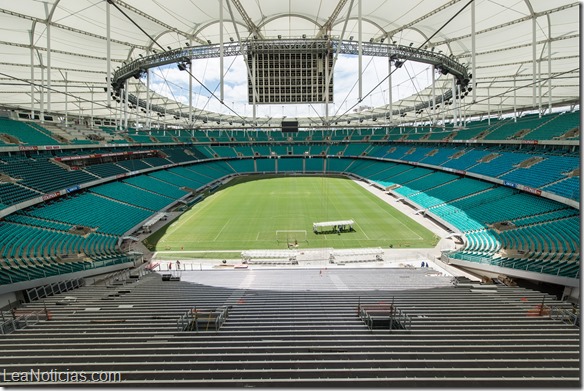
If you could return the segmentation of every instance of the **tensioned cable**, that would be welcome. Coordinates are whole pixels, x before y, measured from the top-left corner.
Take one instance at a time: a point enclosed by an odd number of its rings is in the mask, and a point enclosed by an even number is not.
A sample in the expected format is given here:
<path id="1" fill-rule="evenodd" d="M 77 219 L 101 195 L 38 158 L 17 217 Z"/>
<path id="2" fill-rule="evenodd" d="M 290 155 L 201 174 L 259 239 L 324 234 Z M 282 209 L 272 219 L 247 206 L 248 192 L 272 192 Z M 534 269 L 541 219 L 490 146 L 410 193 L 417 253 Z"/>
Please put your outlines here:
<path id="1" fill-rule="evenodd" d="M 233 59 L 227 68 L 223 75 L 224 78 L 228 73 L 237 59 L 237 58 L 235 55 Z M 211 96 L 207 100 L 207 101 L 201 110 L 204 110 L 207 106 L 210 101 Z M 219 88 L 220 84 L 219 82 L 215 87 L 213 91 L 214 92 Z M 206 69 L 205 67 L 205 71 L 206 73 Z"/>
<path id="2" fill-rule="evenodd" d="M 339 119 L 345 115 L 346 113 L 352 109 L 359 103 L 367 96 L 371 93 L 371 92 L 367 95 L 364 97 L 348 110 L 340 116 L 336 117 L 338 112 L 339 112 L 342 107 L 343 103 L 344 103 L 348 100 L 349 96 L 353 90 L 354 90 L 358 83 L 358 79 L 353 85 L 343 100 L 339 105 L 339 107 L 333 116 L 335 118 L 329 122 L 334 122 L 334 121 Z M 367 71 L 367 70 L 372 62 L 374 57 L 371 57 L 371 58 L 363 70 L 363 72 Z M 373 89 L 375 89 L 382 83 L 380 83 Z"/>
<path id="3" fill-rule="evenodd" d="M 0 76 L 13 80 L 18 81 L 26 85 L 31 86 L 31 85 L 40 89 L 48 90 L 71 97 L 76 98 L 79 102 L 92 103 L 100 107 L 117 111 L 122 111 L 115 107 L 111 108 L 104 103 L 81 97 L 70 92 L 66 93 L 54 87 L 50 87 L 24 79 L 11 75 L 5 73 L 0 71 Z M 513 88 L 511 87 L 502 92 L 477 101 L 476 103 L 480 103 L 496 97 L 502 97 L 511 92 L 525 88 L 531 88 L 534 83 L 532 82 L 527 83 L 527 84 Z M 535 84 L 542 82 L 546 82 L 549 80 L 559 79 L 566 75 L 579 72 L 579 67 L 565 71 L 556 73 L 550 77 L 546 77 L 535 82 Z M 470 105 L 474 103 L 463 103 L 463 106 Z M 142 119 L 147 117 L 140 115 Z"/>
<path id="4" fill-rule="evenodd" d="M 164 52 L 168 51 L 161 45 L 149 34 L 140 26 L 128 15 L 119 7 L 115 4 L 114 0 L 105 0 L 112 5 L 133 24 L 151 40 L 155 44 Z M 200 81 L 195 77 L 189 69 L 184 70 L 198 83 L 218 101 L 230 111 L 240 118 L 243 122 L 247 122 L 244 118 L 218 98 L 215 94 Z"/>
<path id="5" fill-rule="evenodd" d="M 179 104 L 178 106 L 178 103 L 180 103 L 177 99 L 170 85 L 166 76 L 161 72 L 160 76 L 166 85 L 175 102 L 177 102 L 177 107 L 179 111 L 180 114 L 182 114 L 182 110 Z"/>
<path id="6" fill-rule="evenodd" d="M 469 2 L 465 5 L 451 17 L 438 29 L 421 44 L 417 49 L 418 50 L 425 46 L 428 42 L 461 13 L 465 9 L 475 0 L 469 0 Z M 330 122 L 333 122 L 344 116 L 360 103 L 367 97 L 391 76 L 399 68 L 395 68 L 391 72 L 356 103 L 348 109 L 342 114 L 338 117 L 336 117 Z M 403 63 L 409 60 L 404 59 Z"/>

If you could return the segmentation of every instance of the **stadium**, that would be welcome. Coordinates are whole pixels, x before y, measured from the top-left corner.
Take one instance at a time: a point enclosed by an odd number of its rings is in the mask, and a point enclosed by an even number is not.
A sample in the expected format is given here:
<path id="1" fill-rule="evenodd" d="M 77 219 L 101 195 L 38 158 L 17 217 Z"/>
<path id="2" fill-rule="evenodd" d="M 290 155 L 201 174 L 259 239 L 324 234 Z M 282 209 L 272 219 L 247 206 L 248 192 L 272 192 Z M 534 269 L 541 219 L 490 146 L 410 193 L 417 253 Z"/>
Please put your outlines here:
<path id="1" fill-rule="evenodd" d="M 493 1 L 297 0 L 140 1 L 134 0 L 1 1 L 0 141 L 0 386 L 222 387 L 469 388 L 581 388 L 580 335 L 580 2 L 521 0 L 504 5 Z"/>

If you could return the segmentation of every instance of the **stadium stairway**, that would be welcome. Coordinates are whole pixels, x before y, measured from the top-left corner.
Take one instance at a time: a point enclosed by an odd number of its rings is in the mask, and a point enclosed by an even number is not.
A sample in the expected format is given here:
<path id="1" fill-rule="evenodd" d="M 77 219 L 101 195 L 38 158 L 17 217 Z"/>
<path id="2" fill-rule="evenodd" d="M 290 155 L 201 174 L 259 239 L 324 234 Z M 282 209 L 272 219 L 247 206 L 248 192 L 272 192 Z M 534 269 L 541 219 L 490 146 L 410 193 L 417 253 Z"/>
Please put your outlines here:
<path id="1" fill-rule="evenodd" d="M 445 279 L 426 289 L 392 289 L 392 282 L 406 276 L 420 280 L 437 279 L 420 268 L 392 275 L 390 270 L 368 290 L 362 283 L 378 276 L 379 270 L 328 270 L 323 278 L 314 270 L 298 270 L 297 289 L 258 289 L 248 275 L 251 271 L 207 271 L 194 278 L 202 282 L 163 281 L 157 272 L 111 284 L 91 285 L 27 304 L 18 311 L 49 310 L 51 318 L 0 337 L 0 364 L 7 371 L 25 371 L 29 368 L 59 371 L 117 371 L 122 381 L 115 386 L 288 387 L 576 387 L 580 386 L 580 345 L 579 328 L 550 317 L 557 308 L 571 308 L 551 296 L 527 289 L 497 285 L 457 284 Z M 195 308 L 204 311 L 226 308 L 229 316 L 217 332 L 213 326 L 195 331 L 183 331 L 177 328 L 179 316 Z M 369 329 L 358 315 L 360 308 L 386 308 L 393 305 L 407 315 L 408 321 L 397 325 L 406 327 Z M 284 281 L 270 271 L 255 272 L 259 280 L 277 285 Z M 326 278 L 328 289 L 311 289 Z M 220 281 L 229 286 L 214 286 L 212 281 Z M 183 272 L 183 276 L 196 275 L 201 272 Z"/>

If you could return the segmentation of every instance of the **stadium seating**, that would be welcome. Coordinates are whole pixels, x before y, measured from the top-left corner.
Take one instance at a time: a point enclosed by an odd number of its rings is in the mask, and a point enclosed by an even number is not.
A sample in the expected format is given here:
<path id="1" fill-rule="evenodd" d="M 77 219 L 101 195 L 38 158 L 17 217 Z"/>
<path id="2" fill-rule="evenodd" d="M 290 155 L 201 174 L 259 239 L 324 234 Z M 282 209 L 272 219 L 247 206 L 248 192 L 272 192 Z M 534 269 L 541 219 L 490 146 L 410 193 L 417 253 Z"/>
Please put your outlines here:
<path id="1" fill-rule="evenodd" d="M 74 170 L 70 171 L 58 166 L 50 161 L 48 156 L 38 154 L 30 157 L 18 156 L 12 157 L 6 156 L 2 156 L 2 160 L 5 164 L 0 165 L 0 172 L 18 180 L 19 184 L 43 193 L 48 193 L 66 188 L 70 186 L 87 182 L 95 179 L 95 176 L 89 174 L 81 170 Z"/>
<path id="2" fill-rule="evenodd" d="M 33 191 L 26 187 L 19 185 L 18 182 L 14 183 L 6 182 L 0 182 L 0 208 L 4 208 L 10 205 L 16 204 L 22 201 L 33 198 L 38 197 L 40 193 Z"/>
<path id="3" fill-rule="evenodd" d="M 543 190 L 551 192 L 567 198 L 578 200 L 580 199 L 580 177 L 579 176 L 575 177 L 571 177 L 564 179 L 543 187 Z"/>
<path id="4" fill-rule="evenodd" d="M 70 197 L 62 198 L 39 207 L 34 207 L 25 211 L 29 215 L 46 219 L 84 226 L 94 229 L 98 232 L 115 235 L 121 235 L 137 224 L 146 219 L 152 214 L 151 211 L 115 201 L 111 199 L 99 196 L 91 192 L 85 192 L 81 194 L 78 193 Z M 124 216 L 124 218 L 116 219 L 111 216 Z"/>
<path id="5" fill-rule="evenodd" d="M 111 182 L 106 184 L 92 188 L 90 191 L 113 199 L 154 211 L 157 211 L 164 208 L 176 200 L 174 199 L 143 190 L 122 182 Z"/>
<path id="6" fill-rule="evenodd" d="M 180 189 L 179 187 L 158 179 L 149 175 L 142 175 L 124 179 L 123 182 L 144 190 L 146 190 L 174 199 L 178 199 L 188 194 L 188 192 Z"/>
<path id="7" fill-rule="evenodd" d="M 119 161 L 116 163 L 119 167 L 120 166 L 129 171 L 136 171 L 151 168 L 151 166 L 142 161 L 138 159 L 129 159 L 131 160 Z"/>
<path id="8" fill-rule="evenodd" d="M 440 186 L 448 186 L 450 182 L 451 182 L 458 178 L 456 175 L 442 172 L 432 172 L 426 175 L 419 175 L 416 179 L 409 181 L 400 181 L 401 187 L 395 190 L 397 193 L 411 198 L 414 194 L 427 193 L 431 189 Z"/>
<path id="9" fill-rule="evenodd" d="M 135 151 L 135 146 L 107 147 L 91 147 L 4 153 L 0 157 L 0 175 L 5 175 L 0 183 L 0 209 L 46 194 L 103 178 L 110 178 L 140 170 L 190 162 L 195 164 L 170 168 L 101 185 L 68 197 L 36 206 L 8 216 L 9 243 L 23 245 L 12 226 L 24 226 L 42 234 L 23 247 L 19 255 L 18 245 L 11 245 L 6 259 L 32 262 L 40 256 L 52 256 L 60 252 L 39 251 L 50 240 L 52 230 L 65 232 L 62 250 L 85 249 L 100 257 L 102 246 L 89 244 L 66 232 L 66 226 L 81 225 L 97 229 L 92 240 L 101 243 L 107 235 L 119 236 L 154 213 L 196 189 L 201 189 L 223 177 L 240 173 L 308 172 L 351 173 L 392 189 L 395 194 L 412 202 L 456 227 L 467 236 L 467 245 L 460 253 L 467 257 L 471 254 L 496 261 L 501 251 L 514 250 L 527 251 L 534 261 L 573 262 L 579 258 L 578 227 L 573 226 L 573 217 L 580 213 L 566 205 L 493 184 L 424 167 L 385 161 L 380 159 L 426 164 L 452 170 L 460 170 L 527 186 L 574 200 L 579 200 L 579 151 L 572 146 L 549 147 L 528 143 L 510 145 L 458 143 L 442 143 L 452 136 L 454 140 L 550 140 L 574 137 L 578 132 L 579 111 L 540 116 L 528 115 L 515 120 L 508 118 L 467 122 L 461 130 L 448 125 L 434 128 L 427 126 L 365 129 L 313 130 L 291 134 L 278 132 L 216 130 L 212 131 L 174 130 L 128 131 L 134 142 L 149 144 L 157 142 L 190 144 L 137 147 L 141 150 L 156 149 L 162 153 L 157 157 L 91 164 L 80 170 L 69 170 L 51 159 L 57 157 Z M 0 134 L 16 137 L 26 145 L 59 145 L 49 131 L 38 124 L 1 118 Z M 515 228 L 499 232 L 491 226 L 506 221 L 516 224 Z M 105 215 L 125 216 L 116 224 L 106 221 Z M 114 135 L 114 130 L 104 126 L 104 133 Z M 546 270 L 556 270 L 547 264 Z M 372 158 L 361 159 L 362 154 Z M 508 259 L 521 259 L 514 255 Z"/>
<path id="10" fill-rule="evenodd" d="M 580 111 L 568 112 L 548 115 L 541 119 L 545 122 L 523 137 L 524 140 L 550 140 L 558 138 L 567 132 L 579 126 L 580 122 Z"/>
<path id="11" fill-rule="evenodd" d="M 578 168 L 580 164 L 579 157 L 557 156 L 548 155 L 541 161 L 528 168 L 518 168 L 513 171 L 501 176 L 500 178 L 508 181 L 527 185 L 535 188 L 539 188 L 564 178 L 567 173 Z"/>
<path id="12" fill-rule="evenodd" d="M 303 173 L 303 163 L 304 159 L 300 158 L 281 158 L 277 160 L 278 172 L 296 172 Z"/>
<path id="13" fill-rule="evenodd" d="M 84 170 L 102 178 L 110 177 L 122 174 L 126 174 L 128 171 L 127 169 L 115 163 L 104 163 L 102 164 L 98 164 L 84 167 Z"/>
<path id="14" fill-rule="evenodd" d="M 186 162 L 194 161 L 199 159 L 191 149 L 186 149 L 182 147 L 175 147 L 173 148 L 165 148 L 159 149 L 166 155 L 166 159 L 167 159 L 175 163 Z"/>
<path id="15" fill-rule="evenodd" d="M 580 328 L 550 317 L 549 308 L 571 309 L 552 295 L 518 287 L 461 283 L 454 286 L 447 277 L 434 275 L 422 268 L 384 268 L 380 269 L 329 270 L 321 277 L 313 278 L 314 270 L 257 270 L 243 295 L 238 289 L 250 275 L 237 270 L 183 272 L 181 282 L 162 281 L 159 273 L 145 274 L 138 279 L 120 276 L 124 285 L 119 287 L 110 283 L 91 285 L 28 303 L 18 309 L 23 313 L 48 310 L 53 318 L 15 331 L 0 340 L 0 364 L 9 374 L 24 367 L 49 368 L 57 373 L 78 373 L 90 369 L 119 374 L 122 383 L 99 383 L 106 386 L 170 387 L 180 383 L 183 387 L 265 388 L 407 388 L 411 387 L 432 388 L 482 387 L 495 388 L 578 388 L 580 381 Z M 385 309 L 390 303 L 410 317 L 405 328 L 391 329 L 370 329 L 358 316 L 361 309 Z M 229 306 L 228 316 L 217 332 L 213 326 L 186 331 L 177 327 L 177 319 L 192 309 L 218 309 Z M 61 305 L 68 295 L 75 297 L 76 303 Z M 546 308 L 537 307 L 544 300 Z"/>
<path id="16" fill-rule="evenodd" d="M 41 131 L 42 128 L 38 125 L 31 123 L 8 119 L 9 118 L 0 117 L 0 142 L 7 144 L 18 144 L 34 146 L 47 145 L 55 145 L 62 144 L 50 136 L 50 132 L 45 130 Z M 1 135 L 7 135 L 7 137 Z"/>
<path id="17" fill-rule="evenodd" d="M 238 159 L 236 160 L 231 160 L 227 163 L 229 167 L 234 171 L 232 172 L 243 173 L 255 173 L 255 169 L 254 160 L 252 159 Z"/>

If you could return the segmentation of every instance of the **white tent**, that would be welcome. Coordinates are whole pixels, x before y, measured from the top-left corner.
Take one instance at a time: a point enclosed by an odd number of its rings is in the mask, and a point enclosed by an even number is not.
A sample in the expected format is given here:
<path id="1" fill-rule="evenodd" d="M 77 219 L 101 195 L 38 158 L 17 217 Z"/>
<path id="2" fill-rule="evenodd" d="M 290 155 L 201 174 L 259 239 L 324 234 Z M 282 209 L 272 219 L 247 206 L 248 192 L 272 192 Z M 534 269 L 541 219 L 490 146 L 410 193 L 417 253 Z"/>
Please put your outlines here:
<path id="1" fill-rule="evenodd" d="M 332 230 L 336 231 L 336 228 L 346 230 L 352 230 L 354 222 L 353 220 L 338 220 L 340 221 L 317 222 L 313 223 L 313 230 L 316 234 L 316 232 L 321 232 L 318 230 L 323 230 L 323 229 L 327 231 Z"/>

